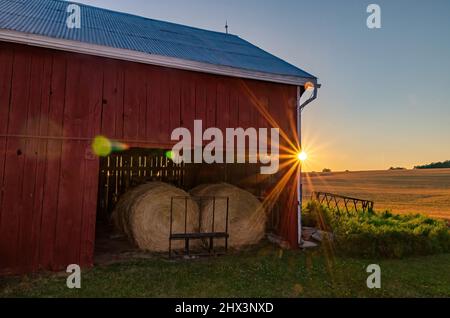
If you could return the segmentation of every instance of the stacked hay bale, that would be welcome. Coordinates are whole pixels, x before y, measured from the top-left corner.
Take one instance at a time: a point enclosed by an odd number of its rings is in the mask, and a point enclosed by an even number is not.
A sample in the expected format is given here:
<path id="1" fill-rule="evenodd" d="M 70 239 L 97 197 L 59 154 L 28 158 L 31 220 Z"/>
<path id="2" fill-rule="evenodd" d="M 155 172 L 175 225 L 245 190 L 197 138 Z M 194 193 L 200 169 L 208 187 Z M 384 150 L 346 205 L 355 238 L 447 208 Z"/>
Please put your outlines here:
<path id="1" fill-rule="evenodd" d="M 167 251 L 169 247 L 170 221 L 171 199 L 173 197 L 189 197 L 189 194 L 182 190 L 166 183 L 158 182 L 151 182 L 139 186 L 129 191 L 121 197 L 114 210 L 112 216 L 113 221 L 117 229 L 128 236 L 131 240 L 135 242 L 140 249 L 150 251 Z M 173 200 L 173 233 L 184 233 L 185 229 L 185 204 L 187 203 L 187 232 L 198 232 L 198 206 L 195 202 L 188 198 L 186 202 L 182 199 L 177 199 Z M 172 248 L 183 248 L 184 242 L 177 241 L 172 243 Z"/>
<path id="2" fill-rule="evenodd" d="M 214 203 L 212 199 L 202 200 L 200 207 L 200 212 L 202 217 L 201 228 L 202 233 L 212 231 L 213 205 L 215 206 L 214 230 L 217 232 L 225 231 L 226 219 L 226 200 L 218 198 L 221 197 L 229 197 L 229 221 L 228 232 L 230 236 L 228 243 L 230 247 L 237 248 L 258 243 L 263 238 L 265 233 L 266 215 L 263 206 L 259 200 L 249 192 L 229 184 L 223 183 L 218 184 L 201 185 L 190 191 L 192 195 L 198 197 L 217 197 Z M 219 246 L 224 244 L 223 240 L 215 240 L 214 244 Z"/>

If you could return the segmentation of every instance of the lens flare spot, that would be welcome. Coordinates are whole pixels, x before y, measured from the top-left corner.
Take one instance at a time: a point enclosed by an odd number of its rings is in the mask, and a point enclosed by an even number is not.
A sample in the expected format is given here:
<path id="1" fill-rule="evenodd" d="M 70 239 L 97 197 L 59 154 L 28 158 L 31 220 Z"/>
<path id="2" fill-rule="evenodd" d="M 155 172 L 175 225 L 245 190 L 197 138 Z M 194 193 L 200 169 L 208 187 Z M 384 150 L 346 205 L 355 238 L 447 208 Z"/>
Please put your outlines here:
<path id="1" fill-rule="evenodd" d="M 91 144 L 94 154 L 100 157 L 106 157 L 110 155 L 111 153 L 115 152 L 119 152 L 127 150 L 130 148 L 127 144 L 117 141 L 111 140 L 104 136 L 97 136 L 93 139 L 92 146 Z"/>
<path id="2" fill-rule="evenodd" d="M 169 150 L 170 151 L 166 151 L 165 154 L 166 158 L 170 159 L 172 160 L 174 156 L 173 151 Z"/>
<path id="3" fill-rule="evenodd" d="M 127 144 L 116 141 L 113 141 L 111 142 L 112 146 L 112 152 L 119 152 L 124 151 L 129 149 L 129 146 Z"/>
<path id="4" fill-rule="evenodd" d="M 309 82 L 305 83 L 304 87 L 306 91 L 309 91 L 314 89 L 314 84 L 312 82 Z"/>
<path id="5" fill-rule="evenodd" d="M 109 155 L 112 151 L 112 145 L 111 141 L 107 138 L 103 136 L 96 136 L 93 141 L 92 143 L 92 147 L 94 154 L 100 157 L 105 157 Z"/>
<path id="6" fill-rule="evenodd" d="M 169 150 L 165 152 L 165 157 L 169 159 L 175 163 L 178 164 L 182 162 L 183 162 L 183 155 L 176 151 Z"/>

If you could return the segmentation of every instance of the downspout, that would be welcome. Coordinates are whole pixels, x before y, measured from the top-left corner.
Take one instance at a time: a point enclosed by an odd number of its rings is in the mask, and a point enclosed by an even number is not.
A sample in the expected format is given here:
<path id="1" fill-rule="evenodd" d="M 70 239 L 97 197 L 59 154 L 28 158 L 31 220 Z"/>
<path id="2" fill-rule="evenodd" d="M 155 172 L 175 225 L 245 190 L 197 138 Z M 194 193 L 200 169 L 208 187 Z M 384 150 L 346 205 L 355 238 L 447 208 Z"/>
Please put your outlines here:
<path id="1" fill-rule="evenodd" d="M 301 115 L 303 110 L 306 106 L 317 98 L 318 85 L 314 83 L 314 87 L 313 94 L 307 100 L 300 104 L 301 92 L 301 88 L 299 85 L 297 88 L 297 130 L 298 138 L 299 150 L 302 151 L 302 145 L 301 122 L 302 117 Z M 298 201 L 297 214 L 298 236 L 298 244 L 301 248 L 303 244 L 302 237 L 302 192 L 303 188 L 302 179 L 302 163 L 300 160 L 299 165 L 297 172 L 297 197 Z"/>

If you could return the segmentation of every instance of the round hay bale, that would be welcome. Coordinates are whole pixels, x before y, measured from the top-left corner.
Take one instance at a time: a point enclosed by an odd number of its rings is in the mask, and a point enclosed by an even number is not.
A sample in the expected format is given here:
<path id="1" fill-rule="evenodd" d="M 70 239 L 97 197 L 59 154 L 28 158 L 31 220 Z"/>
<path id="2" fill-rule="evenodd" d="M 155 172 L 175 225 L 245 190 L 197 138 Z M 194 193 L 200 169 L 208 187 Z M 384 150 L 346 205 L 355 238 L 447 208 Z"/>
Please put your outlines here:
<path id="1" fill-rule="evenodd" d="M 226 213 L 226 200 L 218 197 L 229 197 L 229 211 L 228 232 L 230 236 L 228 241 L 229 247 L 239 248 L 248 245 L 252 245 L 257 243 L 263 238 L 265 233 L 266 215 L 263 206 L 259 200 L 249 192 L 229 184 L 221 183 L 222 184 L 202 185 L 191 190 L 192 196 L 205 197 L 216 197 L 215 204 L 212 199 L 202 200 L 200 213 L 202 218 L 201 227 L 201 232 L 210 232 L 212 229 L 213 205 L 215 205 L 214 232 L 220 232 L 225 231 Z M 214 240 L 215 245 L 223 246 L 225 240 Z"/>
<path id="2" fill-rule="evenodd" d="M 169 247 L 170 221 L 171 197 L 189 197 L 189 194 L 182 190 L 171 185 L 159 182 L 151 182 L 137 187 L 125 194 L 117 206 L 113 214 L 113 218 L 117 228 L 129 236 L 138 246 L 141 250 L 156 251 L 167 251 Z M 187 232 L 195 232 L 198 225 L 198 205 L 189 198 L 187 200 L 181 199 L 173 199 L 173 233 L 184 233 L 185 229 L 185 204 L 186 204 L 188 216 L 186 226 Z M 172 249 L 184 248 L 184 241 L 172 241 Z M 191 245 L 195 245 L 194 240 Z"/>
<path id="3" fill-rule="evenodd" d="M 129 239 L 133 240 L 133 237 L 129 227 L 129 215 L 131 211 L 131 207 L 138 197 L 143 194 L 147 191 L 155 187 L 161 186 L 165 186 L 166 184 L 159 182 L 154 182 L 150 183 L 146 183 L 129 190 L 120 197 L 112 213 L 111 217 L 114 224 L 117 230 L 126 235 Z"/>

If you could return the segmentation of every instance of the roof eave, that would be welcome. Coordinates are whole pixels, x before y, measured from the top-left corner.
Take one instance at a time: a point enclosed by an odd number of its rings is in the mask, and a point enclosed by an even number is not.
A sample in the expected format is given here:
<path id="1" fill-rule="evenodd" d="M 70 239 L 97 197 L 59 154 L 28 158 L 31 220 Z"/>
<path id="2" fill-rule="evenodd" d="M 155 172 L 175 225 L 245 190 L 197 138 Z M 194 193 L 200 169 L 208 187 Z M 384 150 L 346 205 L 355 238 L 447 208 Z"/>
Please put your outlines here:
<path id="1" fill-rule="evenodd" d="M 317 78 L 291 76 L 267 73 L 224 66 L 199 62 L 177 58 L 151 54 L 135 51 L 98 45 L 75 41 L 55 38 L 39 35 L 8 30 L 0 29 L 0 41 L 10 42 L 53 49 L 104 57 L 135 62 L 179 69 L 235 77 L 265 81 L 299 86 L 303 86 L 305 83 L 310 82 L 317 84 Z"/>

